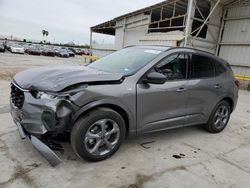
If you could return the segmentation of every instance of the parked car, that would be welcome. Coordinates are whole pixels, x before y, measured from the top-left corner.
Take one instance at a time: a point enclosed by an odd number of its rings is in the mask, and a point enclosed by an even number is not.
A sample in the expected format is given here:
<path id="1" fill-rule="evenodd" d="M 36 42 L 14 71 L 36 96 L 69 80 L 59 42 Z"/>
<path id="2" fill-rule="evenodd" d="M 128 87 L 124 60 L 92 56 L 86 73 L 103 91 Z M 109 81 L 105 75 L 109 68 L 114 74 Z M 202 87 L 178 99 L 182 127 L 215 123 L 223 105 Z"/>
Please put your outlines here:
<path id="1" fill-rule="evenodd" d="M 41 55 L 42 51 L 39 47 L 35 46 L 30 46 L 24 51 L 27 53 L 31 55 Z"/>
<path id="2" fill-rule="evenodd" d="M 24 49 L 24 50 L 26 54 L 26 50 L 31 46 L 28 44 L 23 44 L 22 46 Z"/>
<path id="3" fill-rule="evenodd" d="M 68 52 L 66 51 L 68 50 L 62 49 L 57 49 L 55 50 L 56 56 L 61 57 L 65 57 L 66 58 L 70 56 Z"/>
<path id="4" fill-rule="evenodd" d="M 22 138 L 30 137 L 32 143 L 52 165 L 57 165 L 61 160 L 52 150 L 56 148 L 64 149 L 56 143 L 55 146 L 52 141 L 58 135 L 70 133 L 71 144 L 74 151 L 80 158 L 92 161 L 104 160 L 114 154 L 118 149 L 126 136 L 133 136 L 180 127 L 195 125 L 205 125 L 206 130 L 212 133 L 219 133 L 225 128 L 237 103 L 238 95 L 238 84 L 228 63 L 224 60 L 209 53 L 189 48 L 177 48 L 153 46 L 136 46 L 123 49 L 96 61 L 87 66 L 46 67 L 27 70 L 16 75 L 12 81 L 11 88 L 11 114 Z"/>
<path id="5" fill-rule="evenodd" d="M 76 49 L 74 48 L 67 48 L 70 50 L 75 54 L 77 53 Z"/>
<path id="6" fill-rule="evenodd" d="M 92 51 L 90 50 L 85 50 L 85 54 L 88 55 L 92 55 Z"/>
<path id="7" fill-rule="evenodd" d="M 44 48 L 42 51 L 42 55 L 47 56 L 49 56 L 54 57 L 56 54 L 55 50 L 50 48 Z"/>
<path id="8" fill-rule="evenodd" d="M 65 49 L 69 55 L 70 57 L 74 57 L 75 55 L 75 53 L 71 51 L 71 50 L 67 48 L 68 49 Z"/>
<path id="9" fill-rule="evenodd" d="M 8 45 L 7 49 L 8 48 L 10 52 L 15 53 L 24 54 L 25 51 L 23 47 L 17 44 L 12 44 Z"/>
<path id="10" fill-rule="evenodd" d="M 8 49 L 6 50 L 11 51 L 11 46 L 17 45 L 15 43 L 9 42 L 5 42 L 4 45 L 5 49 Z"/>
<path id="11" fill-rule="evenodd" d="M 0 44 L 0 52 L 5 52 L 5 48 L 3 44 L 1 42 Z"/>
<path id="12" fill-rule="evenodd" d="M 5 41 L 4 44 L 3 44 L 6 50 L 10 51 L 10 49 L 11 43 Z"/>
<path id="13" fill-rule="evenodd" d="M 81 49 L 76 49 L 76 55 L 86 55 L 85 50 Z"/>

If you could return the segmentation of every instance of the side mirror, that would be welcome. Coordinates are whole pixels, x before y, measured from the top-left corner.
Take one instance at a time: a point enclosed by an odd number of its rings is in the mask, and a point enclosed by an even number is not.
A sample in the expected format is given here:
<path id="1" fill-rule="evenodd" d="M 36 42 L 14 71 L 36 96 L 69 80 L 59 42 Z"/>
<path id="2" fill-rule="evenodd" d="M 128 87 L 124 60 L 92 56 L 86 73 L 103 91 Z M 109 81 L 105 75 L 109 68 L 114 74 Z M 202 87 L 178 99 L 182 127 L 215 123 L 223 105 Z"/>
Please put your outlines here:
<path id="1" fill-rule="evenodd" d="M 156 84 L 163 84 L 165 83 L 167 79 L 166 76 L 160 73 L 156 72 L 152 72 L 150 73 L 149 73 L 144 81 L 147 83 Z"/>

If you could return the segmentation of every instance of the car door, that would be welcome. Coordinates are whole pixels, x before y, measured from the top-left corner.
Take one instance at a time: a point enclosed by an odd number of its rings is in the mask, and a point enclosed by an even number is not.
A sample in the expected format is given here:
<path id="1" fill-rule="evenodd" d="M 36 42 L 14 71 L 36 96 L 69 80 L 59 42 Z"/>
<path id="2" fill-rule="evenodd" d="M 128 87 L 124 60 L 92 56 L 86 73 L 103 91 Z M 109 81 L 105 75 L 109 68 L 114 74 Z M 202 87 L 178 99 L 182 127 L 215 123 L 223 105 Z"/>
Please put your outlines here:
<path id="1" fill-rule="evenodd" d="M 187 89 L 186 94 L 188 95 L 187 112 L 188 110 L 187 118 L 187 122 L 184 124 L 187 125 L 202 124 L 207 122 L 210 114 L 214 107 L 218 101 L 221 94 L 222 87 L 223 83 L 223 77 L 215 77 L 215 64 L 214 59 L 210 57 L 202 54 L 198 54 L 192 53 L 194 54 L 190 54 L 191 59 L 189 63 L 190 63 L 189 68 L 189 77 L 187 85 Z"/>
<path id="2" fill-rule="evenodd" d="M 147 74 L 143 77 L 141 81 L 137 85 L 137 131 L 140 135 L 140 133 L 152 132 L 154 131 L 167 129 L 175 127 L 182 126 L 185 121 L 186 110 L 187 100 L 186 88 L 187 80 L 187 70 L 189 58 L 188 54 L 182 53 L 175 53 L 168 56 L 154 66 L 149 72 L 155 71 L 160 73 L 166 76 L 167 81 L 163 84 L 156 84 L 146 83 L 143 81 Z"/>

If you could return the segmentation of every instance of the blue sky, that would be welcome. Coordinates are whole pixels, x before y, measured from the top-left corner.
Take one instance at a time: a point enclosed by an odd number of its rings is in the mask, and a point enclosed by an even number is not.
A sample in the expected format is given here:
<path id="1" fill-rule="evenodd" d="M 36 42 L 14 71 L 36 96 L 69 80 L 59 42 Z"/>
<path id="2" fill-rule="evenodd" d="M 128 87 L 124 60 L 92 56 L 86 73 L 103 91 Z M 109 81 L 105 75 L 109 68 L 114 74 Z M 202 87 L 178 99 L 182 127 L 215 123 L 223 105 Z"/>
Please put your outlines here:
<path id="1" fill-rule="evenodd" d="M 163 1 L 161 0 L 84 0 L 0 0 L 0 35 L 12 35 L 18 37 L 37 40 L 42 40 L 42 29 L 45 29 L 49 31 L 48 41 L 54 42 L 53 41 L 65 43 L 71 41 L 81 44 L 89 43 L 89 29 L 90 27 L 126 13 Z M 101 35 L 94 35 L 94 40 L 99 42 L 112 43 L 114 38 Z"/>

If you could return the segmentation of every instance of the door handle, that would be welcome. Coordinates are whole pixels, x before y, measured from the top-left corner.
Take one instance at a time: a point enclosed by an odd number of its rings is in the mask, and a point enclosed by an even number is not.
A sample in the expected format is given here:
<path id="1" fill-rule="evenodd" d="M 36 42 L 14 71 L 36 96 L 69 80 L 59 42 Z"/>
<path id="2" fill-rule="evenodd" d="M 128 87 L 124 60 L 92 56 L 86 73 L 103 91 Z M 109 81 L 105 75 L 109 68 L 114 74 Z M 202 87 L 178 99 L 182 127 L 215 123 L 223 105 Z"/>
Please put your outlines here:
<path id="1" fill-rule="evenodd" d="M 182 88 L 178 88 L 176 91 L 181 93 L 182 92 L 186 91 L 186 88 L 181 87 Z"/>
<path id="2" fill-rule="evenodd" d="M 219 84 L 217 84 L 213 86 L 215 87 L 213 88 L 217 89 L 221 88 L 221 85 Z"/>

